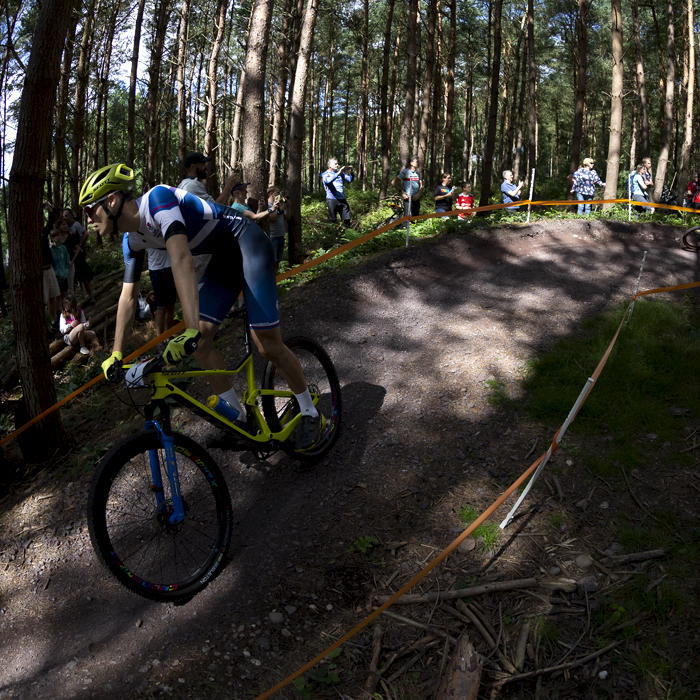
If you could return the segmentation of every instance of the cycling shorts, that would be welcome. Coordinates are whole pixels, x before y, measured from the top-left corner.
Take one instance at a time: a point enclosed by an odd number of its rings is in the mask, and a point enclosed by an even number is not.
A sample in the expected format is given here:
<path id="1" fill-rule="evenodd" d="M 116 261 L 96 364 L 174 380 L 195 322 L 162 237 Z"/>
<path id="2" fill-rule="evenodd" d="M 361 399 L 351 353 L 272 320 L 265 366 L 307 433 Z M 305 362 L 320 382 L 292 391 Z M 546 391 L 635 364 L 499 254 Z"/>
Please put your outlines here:
<path id="1" fill-rule="evenodd" d="M 237 237 L 226 237 L 226 242 L 215 250 L 199 284 L 199 313 L 201 319 L 219 325 L 227 315 L 239 293 L 243 292 L 251 328 L 262 330 L 279 327 L 279 316 L 275 269 L 270 241 L 262 229 L 249 221 Z"/>
<path id="2" fill-rule="evenodd" d="M 149 270 L 149 273 L 155 297 L 156 305 L 157 309 L 164 309 L 175 303 L 177 293 L 171 266 L 156 270 Z"/>

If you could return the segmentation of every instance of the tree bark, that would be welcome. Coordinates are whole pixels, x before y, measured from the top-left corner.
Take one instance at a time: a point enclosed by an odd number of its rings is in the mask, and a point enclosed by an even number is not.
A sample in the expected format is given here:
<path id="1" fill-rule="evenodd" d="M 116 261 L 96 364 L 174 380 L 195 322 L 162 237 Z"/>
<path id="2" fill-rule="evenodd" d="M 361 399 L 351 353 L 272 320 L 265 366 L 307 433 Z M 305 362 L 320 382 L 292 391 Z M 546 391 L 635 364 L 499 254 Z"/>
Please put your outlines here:
<path id="1" fill-rule="evenodd" d="M 640 136 L 640 141 L 641 155 L 642 159 L 650 157 L 649 128 L 649 118 L 645 82 L 645 76 L 643 62 L 642 48 L 640 36 L 640 27 L 638 13 L 638 4 L 637 0 L 631 0 L 631 4 L 633 31 L 633 38 L 635 47 L 636 65 L 636 77 L 641 113 Z"/>
<path id="2" fill-rule="evenodd" d="M 369 62 L 368 46 L 369 40 L 369 0 L 363 0 L 362 21 L 362 32 L 361 79 L 360 110 L 358 117 L 358 147 L 357 151 L 358 159 L 357 167 L 358 175 L 362 180 L 363 192 L 367 187 L 367 139 L 369 112 L 368 108 Z"/>
<path id="3" fill-rule="evenodd" d="M 684 81 L 687 86 L 686 93 L 686 107 L 684 133 L 684 138 L 681 152 L 680 169 L 678 184 L 678 203 L 682 203 L 687 183 L 690 152 L 692 145 L 693 114 L 694 100 L 695 66 L 694 23 L 694 15 L 693 0 L 688 0 L 687 7 L 688 44 L 687 53 L 684 60 L 684 64 L 687 68 L 687 74 Z"/>
<path id="4" fill-rule="evenodd" d="M 42 290 L 41 236 L 42 220 L 42 197 L 46 180 L 46 162 L 50 154 L 52 117 L 61 65 L 61 56 L 73 6 L 63 0 L 44 0 L 39 11 L 21 97 L 13 163 L 9 179 L 9 215 L 12 303 L 14 318 L 22 321 L 15 324 L 17 359 L 25 403 L 31 417 L 38 415 L 57 401 L 45 335 Z M 37 424 L 37 444 L 45 456 L 66 446 L 66 437 L 57 411 Z"/>
<path id="5" fill-rule="evenodd" d="M 300 262 L 303 257 L 301 239 L 302 159 L 305 127 L 304 120 L 305 96 L 309 59 L 311 52 L 318 8 L 318 0 L 308 0 L 303 23 L 290 108 L 288 150 L 288 163 L 286 175 L 286 192 L 289 199 L 291 215 L 289 222 L 289 261 L 290 265 Z"/>
<path id="6" fill-rule="evenodd" d="M 127 137 L 126 163 L 129 167 L 133 167 L 135 152 L 135 127 L 136 105 L 136 86 L 138 71 L 138 60 L 145 3 L 145 0 L 139 0 L 135 24 L 131 64 L 131 71 L 128 98 Z"/>
<path id="7" fill-rule="evenodd" d="M 482 166 L 482 179 L 479 206 L 484 206 L 488 205 L 493 172 L 493 162 L 497 124 L 498 96 L 501 56 L 501 28 L 502 0 L 494 0 L 492 13 L 494 42 L 493 63 L 491 75 L 489 116 L 487 137 Z M 479 212 L 479 215 L 483 215 L 487 212 Z"/>
<path id="8" fill-rule="evenodd" d="M 410 146 L 411 130 L 414 114 L 416 79 L 416 31 L 418 20 L 418 0 L 410 0 L 408 26 L 407 43 L 406 98 L 399 139 L 399 155 L 401 168 L 407 166 L 410 156 Z"/>
<path id="9" fill-rule="evenodd" d="M 217 73 L 219 56 L 223 42 L 225 26 L 226 13 L 228 5 L 228 0 L 218 0 L 216 15 L 216 33 L 212 45 L 208 68 L 208 73 L 204 146 L 204 153 L 213 159 L 208 163 L 208 186 L 212 192 L 218 192 L 218 171 L 216 163 L 217 151 L 214 147 L 216 140 Z M 258 166 L 264 162 L 264 138 L 260 127 L 262 147 Z M 264 83 L 265 61 L 263 61 L 261 82 Z M 271 13 L 267 12 L 268 34 Z M 262 101 L 262 112 L 264 115 L 264 95 Z M 265 41 L 265 60 L 266 57 L 267 35 Z M 265 0 L 266 5 L 271 4 L 272 0 Z"/>
<path id="10" fill-rule="evenodd" d="M 528 18 L 527 20 L 529 72 L 529 122 L 528 145 L 529 151 L 528 155 L 529 161 L 528 169 L 525 180 L 529 183 L 532 169 L 536 168 L 537 158 L 537 123 L 536 100 L 537 78 L 537 66 L 535 60 L 534 45 L 534 4 L 533 0 L 528 0 Z"/>
<path id="11" fill-rule="evenodd" d="M 569 169 L 569 174 L 573 174 L 578 169 L 579 165 L 583 131 L 583 123 L 586 95 L 587 57 L 587 5 L 586 0 L 579 0 L 579 9 L 577 21 L 578 51 L 578 61 L 576 96 L 574 112 L 574 125 L 571 144 L 571 153 Z"/>
<path id="12" fill-rule="evenodd" d="M 190 0 L 182 0 L 177 39 L 178 47 L 176 80 L 178 117 L 178 159 L 182 168 L 187 154 L 187 104 L 185 82 L 185 65 L 187 57 L 187 37 L 188 33 Z"/>
<path id="13" fill-rule="evenodd" d="M 668 22 L 667 43 L 666 90 L 664 109 L 663 129 L 661 134 L 659 158 L 657 164 L 654 184 L 653 201 L 657 202 L 660 200 L 666 175 L 671 139 L 671 132 L 673 121 L 673 110 L 675 79 L 675 44 L 673 14 L 673 0 L 667 0 L 667 18 Z"/>
<path id="14" fill-rule="evenodd" d="M 386 197 L 388 188 L 391 154 L 391 144 L 389 138 L 389 121 L 391 117 L 389 113 L 389 73 L 391 54 L 391 33 L 393 22 L 395 0 L 388 0 L 386 21 L 384 33 L 384 42 L 382 71 L 380 95 L 380 119 L 382 172 L 379 197 L 380 201 Z"/>
<path id="15" fill-rule="evenodd" d="M 292 0 L 285 0 L 284 12 L 280 37 L 276 60 L 277 66 L 277 80 L 275 92 L 275 107 L 270 154 L 270 172 L 268 186 L 279 185 L 282 157 L 282 136 L 284 128 L 285 96 L 286 92 L 288 75 L 287 58 L 289 51 L 289 36 L 292 20 Z"/>
<path id="16" fill-rule="evenodd" d="M 623 68 L 623 44 L 622 29 L 621 0 L 611 0 L 612 15 L 611 20 L 612 42 L 612 76 L 611 99 L 610 128 L 606 174 L 605 199 L 615 199 L 617 195 L 617 188 L 621 148 L 622 126 Z M 611 204 L 603 204 L 604 209 L 611 208 Z"/>
<path id="17" fill-rule="evenodd" d="M 450 5 L 450 29 L 448 41 L 447 73 L 446 78 L 446 94 L 443 163 L 443 171 L 452 173 L 452 138 L 455 86 L 454 87 L 455 75 L 456 47 L 456 17 L 457 7 L 456 0 L 451 0 Z"/>
<path id="18" fill-rule="evenodd" d="M 425 67 L 422 85 L 422 104 L 418 146 L 419 171 L 423 173 L 423 178 L 427 180 L 425 171 L 427 162 L 426 156 L 428 143 L 428 135 L 431 113 L 431 102 L 434 110 L 439 110 L 437 100 L 431 100 L 433 89 L 433 75 L 435 63 L 435 28 L 437 9 L 437 0 L 427 0 L 427 12 L 425 58 Z"/>

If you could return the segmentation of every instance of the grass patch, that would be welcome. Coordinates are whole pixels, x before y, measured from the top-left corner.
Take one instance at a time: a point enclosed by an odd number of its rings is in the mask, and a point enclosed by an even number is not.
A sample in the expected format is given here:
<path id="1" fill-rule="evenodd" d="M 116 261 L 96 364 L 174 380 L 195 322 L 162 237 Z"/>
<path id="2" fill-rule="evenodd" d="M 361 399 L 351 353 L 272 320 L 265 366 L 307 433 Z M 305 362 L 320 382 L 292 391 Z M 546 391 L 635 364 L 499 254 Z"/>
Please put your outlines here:
<path id="1" fill-rule="evenodd" d="M 609 472 L 617 461 L 628 470 L 643 464 L 642 456 L 651 440 L 659 444 L 674 437 L 680 425 L 679 414 L 697 415 L 700 408 L 700 379 L 697 371 L 700 340 L 691 338 L 691 330 L 697 326 L 700 313 L 697 296 L 687 295 L 682 301 L 668 301 L 660 299 L 640 299 L 636 303 L 631 321 L 624 326 L 604 371 L 572 426 L 573 431 L 593 430 L 607 434 L 611 449 L 598 459 L 597 471 Z M 563 421 L 588 378 L 603 355 L 622 317 L 626 303 L 613 311 L 583 322 L 583 336 L 559 341 L 550 352 L 530 363 L 524 382 L 529 413 L 538 420 L 559 425 Z"/>
<path id="2" fill-rule="evenodd" d="M 500 534 L 500 530 L 497 524 L 490 522 L 484 522 L 473 531 L 472 537 L 476 540 L 483 537 L 483 549 L 487 551 L 495 549 Z M 469 525 L 476 520 L 479 514 L 472 506 L 464 505 L 458 510 L 458 516 L 461 522 L 465 525 Z"/>

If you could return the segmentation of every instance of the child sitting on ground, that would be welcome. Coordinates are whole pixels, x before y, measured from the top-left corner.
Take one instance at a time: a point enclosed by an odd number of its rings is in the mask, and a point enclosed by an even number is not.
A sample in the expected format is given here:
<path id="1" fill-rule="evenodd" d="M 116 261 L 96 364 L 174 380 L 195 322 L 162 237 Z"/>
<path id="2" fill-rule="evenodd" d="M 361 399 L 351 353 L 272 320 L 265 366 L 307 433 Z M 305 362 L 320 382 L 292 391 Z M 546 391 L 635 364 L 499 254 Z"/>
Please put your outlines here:
<path id="1" fill-rule="evenodd" d="M 92 331 L 88 330 L 89 324 L 82 309 L 78 307 L 75 297 L 71 294 L 67 294 L 62 303 L 62 311 L 60 315 L 60 331 L 63 335 L 65 344 L 73 347 L 80 346 L 80 354 L 87 355 L 91 352 L 85 343 L 91 341 L 96 338 L 96 334 Z"/>
<path id="2" fill-rule="evenodd" d="M 474 198 L 471 192 L 471 183 L 462 183 L 462 193 L 458 196 L 456 204 L 456 209 L 471 209 L 474 205 Z M 466 216 L 473 217 L 473 213 L 468 214 L 460 214 L 458 218 L 463 221 Z"/>

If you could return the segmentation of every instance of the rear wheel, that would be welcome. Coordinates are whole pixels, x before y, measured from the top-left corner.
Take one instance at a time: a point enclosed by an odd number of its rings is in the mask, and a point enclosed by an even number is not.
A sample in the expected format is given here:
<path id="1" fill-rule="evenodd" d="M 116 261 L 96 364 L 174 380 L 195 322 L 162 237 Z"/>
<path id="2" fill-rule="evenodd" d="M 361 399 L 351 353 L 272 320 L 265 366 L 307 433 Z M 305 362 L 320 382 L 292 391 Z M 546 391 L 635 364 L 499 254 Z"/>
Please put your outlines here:
<path id="1" fill-rule="evenodd" d="M 105 456 L 96 472 L 88 500 L 88 527 L 93 547 L 108 570 L 129 590 L 150 600 L 169 602 L 186 599 L 203 589 L 222 570 L 231 535 L 231 504 L 228 489 L 218 466 L 203 448 L 186 436 L 174 434 L 179 481 L 186 516 L 182 523 L 172 524 L 169 519 L 173 509 L 170 487 L 165 468 L 165 453 L 157 433 L 149 430 L 128 439 Z M 159 461 L 163 482 L 163 500 L 159 506 L 156 502 L 151 469 L 151 456 Z"/>
<path id="2" fill-rule="evenodd" d="M 689 249 L 693 250 L 700 251 L 700 226 L 696 226 L 691 228 L 684 233 L 682 241 L 684 246 Z"/>
<path id="3" fill-rule="evenodd" d="M 299 360 L 317 409 L 323 416 L 321 434 L 318 442 L 310 449 L 299 451 L 294 448 L 294 435 L 283 446 L 284 450 L 300 460 L 311 463 L 320 460 L 332 447 L 338 435 L 342 414 L 342 404 L 340 386 L 332 361 L 324 350 L 314 341 L 300 336 L 286 341 L 286 345 L 292 350 Z M 266 422 L 273 432 L 279 432 L 300 411 L 295 398 L 262 396 L 262 407 Z M 263 389 L 290 391 L 284 379 L 273 364 L 268 362 L 264 370 Z"/>

